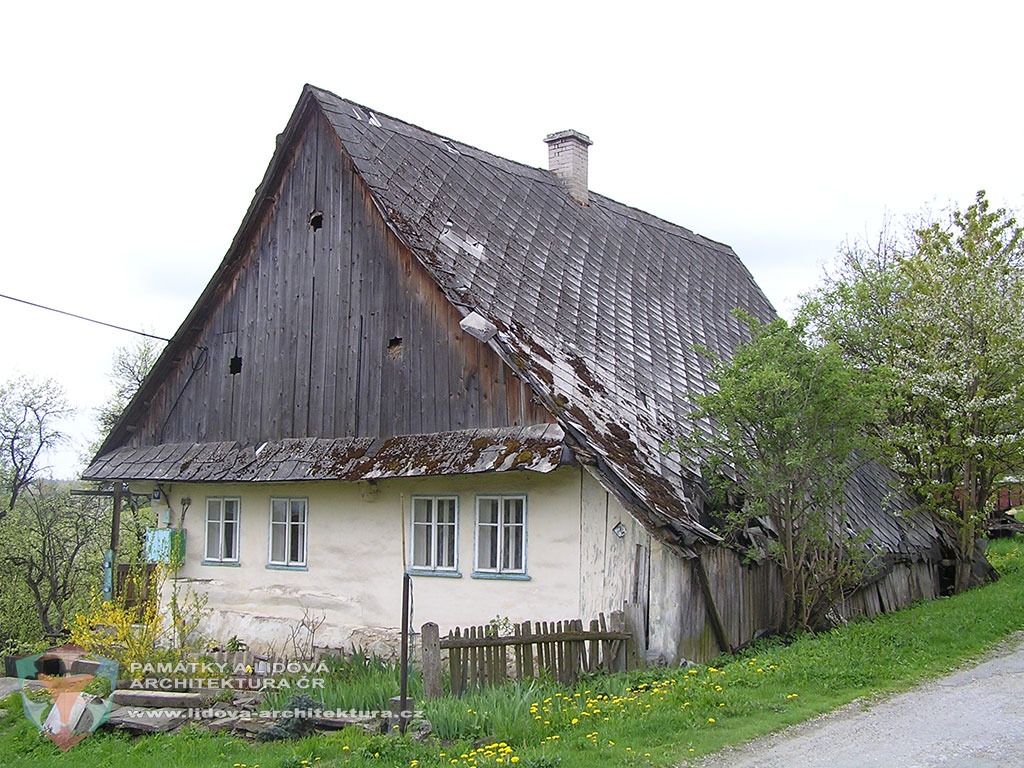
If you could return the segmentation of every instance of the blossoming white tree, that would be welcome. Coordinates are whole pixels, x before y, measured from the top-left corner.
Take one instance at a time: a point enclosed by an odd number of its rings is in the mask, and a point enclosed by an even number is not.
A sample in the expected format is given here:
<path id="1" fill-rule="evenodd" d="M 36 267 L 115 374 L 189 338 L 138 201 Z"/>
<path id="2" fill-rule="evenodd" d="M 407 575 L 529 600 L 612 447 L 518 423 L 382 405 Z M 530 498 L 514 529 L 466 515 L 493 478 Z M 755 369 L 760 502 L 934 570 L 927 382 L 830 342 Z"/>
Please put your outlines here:
<path id="1" fill-rule="evenodd" d="M 978 535 L 997 481 L 1024 468 L 1024 231 L 1005 209 L 992 210 L 984 192 L 978 192 L 975 202 L 964 211 L 955 210 L 947 222 L 917 225 L 900 238 L 883 236 L 874 250 L 858 246 L 845 250 L 839 274 L 804 306 L 821 339 L 836 342 L 852 362 L 873 373 L 885 385 L 885 417 L 877 426 L 877 434 L 911 495 L 953 528 L 956 541 L 955 591 L 963 591 L 972 584 L 972 566 Z"/>

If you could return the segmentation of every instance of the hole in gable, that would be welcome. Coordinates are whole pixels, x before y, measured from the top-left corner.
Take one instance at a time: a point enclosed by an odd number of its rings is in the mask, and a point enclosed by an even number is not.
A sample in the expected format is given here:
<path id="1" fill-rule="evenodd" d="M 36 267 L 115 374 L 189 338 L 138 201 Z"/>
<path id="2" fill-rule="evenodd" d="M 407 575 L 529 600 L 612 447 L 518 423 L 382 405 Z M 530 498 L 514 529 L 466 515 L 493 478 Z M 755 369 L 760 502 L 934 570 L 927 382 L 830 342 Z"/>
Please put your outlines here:
<path id="1" fill-rule="evenodd" d="M 308 217 L 308 223 L 311 231 L 315 232 L 321 229 L 323 225 L 323 211 L 312 211 Z"/>
<path id="2" fill-rule="evenodd" d="M 402 357 L 403 339 L 400 337 L 395 337 L 389 340 L 387 349 L 388 355 L 391 359 L 398 359 Z"/>

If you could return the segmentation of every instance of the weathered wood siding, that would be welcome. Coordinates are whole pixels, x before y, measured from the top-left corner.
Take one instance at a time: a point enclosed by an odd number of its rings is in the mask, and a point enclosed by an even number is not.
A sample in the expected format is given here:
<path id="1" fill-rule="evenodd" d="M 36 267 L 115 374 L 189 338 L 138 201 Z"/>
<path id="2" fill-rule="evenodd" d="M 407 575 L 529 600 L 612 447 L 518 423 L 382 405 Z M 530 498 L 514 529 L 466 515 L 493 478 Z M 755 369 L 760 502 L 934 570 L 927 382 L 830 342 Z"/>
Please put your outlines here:
<path id="1" fill-rule="evenodd" d="M 881 613 L 890 612 L 922 600 L 936 599 L 941 593 L 937 566 L 924 561 L 919 561 L 914 563 L 897 563 L 889 571 L 876 581 L 864 587 L 845 601 L 839 608 L 840 614 L 847 619 L 861 616 L 873 617 Z"/>
<path id="2" fill-rule="evenodd" d="M 136 425 L 132 443 L 238 440 L 253 442 L 293 437 L 389 436 L 552 421 L 550 415 L 534 404 L 529 388 L 485 345 L 459 329 L 461 317 L 420 264 L 387 227 L 335 135 L 318 114 L 308 119 L 264 212 L 238 244 L 237 267 L 204 320 L 194 348 L 180 352 L 178 365 L 158 384 L 147 424 Z M 310 227 L 310 213 L 323 211 L 322 228 Z M 228 366 L 235 355 L 241 358 L 241 372 L 232 376 Z"/>
<path id="3" fill-rule="evenodd" d="M 623 609 L 630 620 L 629 630 L 637 634 L 641 653 L 650 661 L 675 665 L 685 660 L 705 662 L 728 650 L 717 639 L 697 572 L 696 560 L 681 557 L 651 536 L 585 468 L 581 478 L 580 610 L 584 615 Z M 708 585 L 730 648 L 745 645 L 762 632 L 771 632 L 781 624 L 782 576 L 776 564 L 746 564 L 738 553 L 725 546 L 701 548 L 699 557 L 708 576 Z M 846 619 L 892 611 L 939 594 L 937 565 L 923 561 L 898 564 L 876 581 L 866 586 L 837 608 L 837 614 Z M 616 536 L 612 530 L 619 521 L 624 525 L 623 537 Z"/>

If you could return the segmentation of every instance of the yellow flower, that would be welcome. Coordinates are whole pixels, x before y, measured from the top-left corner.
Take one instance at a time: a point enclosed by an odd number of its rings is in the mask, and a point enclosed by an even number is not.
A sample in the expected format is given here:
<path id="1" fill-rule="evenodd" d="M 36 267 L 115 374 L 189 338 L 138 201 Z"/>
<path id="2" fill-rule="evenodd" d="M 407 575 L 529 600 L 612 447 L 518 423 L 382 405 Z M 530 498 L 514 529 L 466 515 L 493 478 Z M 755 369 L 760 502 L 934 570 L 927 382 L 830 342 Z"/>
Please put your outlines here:
<path id="1" fill-rule="evenodd" d="M 715 718 L 711 717 L 709 718 L 708 719 L 708 723 L 714 724 L 716 722 Z"/>
<path id="2" fill-rule="evenodd" d="M 517 763 L 521 760 L 518 756 L 514 756 L 510 758 L 510 762 L 513 763 Z"/>

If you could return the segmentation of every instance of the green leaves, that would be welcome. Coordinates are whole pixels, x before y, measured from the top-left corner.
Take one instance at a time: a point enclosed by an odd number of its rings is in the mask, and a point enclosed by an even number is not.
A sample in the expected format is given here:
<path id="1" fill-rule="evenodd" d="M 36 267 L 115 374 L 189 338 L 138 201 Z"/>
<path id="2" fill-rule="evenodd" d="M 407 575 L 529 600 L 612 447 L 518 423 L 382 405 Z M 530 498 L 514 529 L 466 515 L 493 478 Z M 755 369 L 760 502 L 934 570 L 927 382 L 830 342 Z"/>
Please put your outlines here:
<path id="1" fill-rule="evenodd" d="M 869 371 L 881 389 L 884 414 L 875 424 L 879 443 L 912 494 L 921 504 L 956 523 L 960 532 L 958 590 L 966 589 L 978 520 L 984 516 L 994 483 L 1002 476 L 1020 471 L 1024 462 L 1024 233 L 1012 215 L 1002 209 L 993 210 L 982 191 L 965 211 L 953 211 L 946 222 L 925 222 L 895 237 L 883 237 L 874 251 L 857 245 L 844 251 L 839 274 L 806 303 L 803 312 L 820 340 L 836 344 L 848 361 Z"/>
<path id="2" fill-rule="evenodd" d="M 697 418 L 711 418 L 718 426 L 713 435 L 697 437 L 696 451 L 707 458 L 705 479 L 714 487 L 725 473 L 731 476 L 742 491 L 743 507 L 730 516 L 734 526 L 742 528 L 751 517 L 765 517 L 780 537 L 768 550 L 784 571 L 786 629 L 818 625 L 830 606 L 858 576 L 865 562 L 853 548 L 846 549 L 838 532 L 843 530 L 843 487 L 860 460 L 871 453 L 865 427 L 878 417 L 873 379 L 848 364 L 835 344 L 807 345 L 801 324 L 791 326 L 781 318 L 765 326 L 737 312 L 749 326 L 752 340 L 738 348 L 732 360 L 715 362 L 712 377 L 719 390 L 697 398 Z"/>

